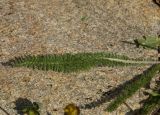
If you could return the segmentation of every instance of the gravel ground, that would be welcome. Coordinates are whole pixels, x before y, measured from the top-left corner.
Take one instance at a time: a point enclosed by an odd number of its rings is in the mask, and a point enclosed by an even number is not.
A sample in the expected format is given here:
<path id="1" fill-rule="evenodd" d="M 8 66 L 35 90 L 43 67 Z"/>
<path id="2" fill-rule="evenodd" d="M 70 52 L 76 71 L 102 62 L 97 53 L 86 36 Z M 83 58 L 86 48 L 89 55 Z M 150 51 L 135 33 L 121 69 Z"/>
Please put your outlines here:
<path id="1" fill-rule="evenodd" d="M 121 43 L 122 40 L 132 40 L 136 38 L 141 38 L 143 35 L 148 36 L 157 36 L 157 33 L 160 33 L 160 7 L 151 0 L 103 0 L 0 0 L 0 62 L 4 62 L 14 57 L 29 54 L 33 55 L 42 54 L 61 54 L 69 52 L 73 53 L 82 52 L 93 52 L 102 51 L 109 52 L 116 52 L 120 54 L 124 54 L 134 58 L 143 57 L 154 57 L 157 55 L 155 51 L 139 48 L 139 49 L 132 45 Z M 35 70 L 24 68 L 11 68 L 0 65 L 0 106 L 12 115 L 16 115 L 16 111 L 12 109 L 15 108 L 14 101 L 20 98 L 26 98 L 32 101 L 40 102 L 42 106 L 41 111 L 42 115 L 47 115 L 47 112 L 53 115 L 63 115 L 63 109 L 67 104 L 72 102 L 81 105 L 91 102 L 97 99 L 105 92 L 130 79 L 135 75 L 142 72 L 147 67 L 111 68 L 106 67 L 100 68 L 94 68 L 89 71 L 67 74 L 50 71 L 45 72 L 43 71 Z M 82 115 L 123 115 L 130 110 L 124 105 L 123 105 L 114 112 L 110 114 L 104 111 L 108 103 L 106 103 L 99 107 L 80 111 Z M 126 102 L 134 109 L 138 108 L 140 106 L 138 103 L 144 96 L 139 92 L 138 92 Z M 5 115 L 1 110 L 0 111 L 0 115 Z"/>

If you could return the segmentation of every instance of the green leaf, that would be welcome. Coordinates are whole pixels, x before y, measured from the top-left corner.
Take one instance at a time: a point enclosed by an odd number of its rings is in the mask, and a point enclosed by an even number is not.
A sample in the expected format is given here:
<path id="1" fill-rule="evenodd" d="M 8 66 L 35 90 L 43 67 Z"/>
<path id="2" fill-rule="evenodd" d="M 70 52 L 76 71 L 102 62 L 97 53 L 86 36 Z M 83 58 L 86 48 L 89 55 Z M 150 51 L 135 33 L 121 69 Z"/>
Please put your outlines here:
<path id="1" fill-rule="evenodd" d="M 127 99 L 133 95 L 137 90 L 149 83 L 152 78 L 156 75 L 157 71 L 159 71 L 160 69 L 160 64 L 156 64 L 154 65 L 144 72 L 144 73 L 137 76 L 137 79 L 133 79 L 131 83 L 125 85 L 125 87 L 123 87 L 123 90 L 121 92 L 114 101 L 110 103 L 106 110 L 110 112 L 111 112 L 117 109 L 119 106 L 120 105 L 126 101 L 126 99 Z"/>
<path id="2" fill-rule="evenodd" d="M 143 105 L 140 109 L 139 111 L 139 115 L 152 115 L 150 114 L 160 108 L 160 97 L 154 96 L 149 96 L 145 101 Z"/>
<path id="3" fill-rule="evenodd" d="M 145 37 L 147 38 L 135 39 L 134 41 L 137 45 L 141 45 L 141 46 L 153 49 L 157 49 L 158 47 L 159 45 L 160 47 L 160 38 L 158 37 Z"/>
<path id="4" fill-rule="evenodd" d="M 59 72 L 74 72 L 82 70 L 88 70 L 93 67 L 98 67 L 107 66 L 111 67 L 118 66 L 140 65 L 142 65 L 160 63 L 160 61 L 147 60 L 139 59 L 133 59 L 123 55 L 119 55 L 112 53 L 108 53 L 101 52 L 97 53 L 84 53 L 72 54 L 68 53 L 61 55 L 55 55 L 57 54 L 49 55 L 45 55 L 31 56 L 17 57 L 14 59 L 7 61 L 9 62 L 3 63 L 1 64 L 6 65 L 8 65 L 14 67 L 27 67 L 35 69 L 44 70 L 51 70 Z"/>
<path id="5" fill-rule="evenodd" d="M 151 96 L 155 96 L 160 97 L 160 94 L 156 92 L 152 91 L 153 92 L 145 91 L 147 93 L 151 95 Z"/>

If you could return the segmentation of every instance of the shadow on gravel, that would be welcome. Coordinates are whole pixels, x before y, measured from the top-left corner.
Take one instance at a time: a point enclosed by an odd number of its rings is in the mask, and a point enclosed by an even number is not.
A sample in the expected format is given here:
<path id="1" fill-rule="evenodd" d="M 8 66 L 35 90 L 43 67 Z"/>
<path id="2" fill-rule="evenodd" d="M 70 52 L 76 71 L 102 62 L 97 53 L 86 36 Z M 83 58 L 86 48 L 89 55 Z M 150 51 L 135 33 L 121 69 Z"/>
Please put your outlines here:
<path id="1" fill-rule="evenodd" d="M 33 106 L 32 102 L 29 100 L 25 98 L 18 98 L 15 102 L 16 107 L 13 109 L 17 110 L 17 113 L 21 115 L 25 114 L 23 113 L 23 109 L 25 109 L 25 108 Z"/>
<path id="2" fill-rule="evenodd" d="M 39 109 L 39 105 L 35 102 L 32 103 L 31 101 L 25 98 L 18 98 L 15 102 L 16 107 L 13 109 L 17 110 L 17 113 L 21 115 L 24 115 L 24 113 L 28 113 L 31 112 L 35 114 L 33 115 L 40 115 L 38 109 Z"/>
<path id="3" fill-rule="evenodd" d="M 10 115 L 4 108 L 0 107 L 0 110 L 4 112 L 6 115 Z"/>
<path id="4" fill-rule="evenodd" d="M 160 0 L 159 1 L 157 0 L 151 0 L 160 7 Z"/>

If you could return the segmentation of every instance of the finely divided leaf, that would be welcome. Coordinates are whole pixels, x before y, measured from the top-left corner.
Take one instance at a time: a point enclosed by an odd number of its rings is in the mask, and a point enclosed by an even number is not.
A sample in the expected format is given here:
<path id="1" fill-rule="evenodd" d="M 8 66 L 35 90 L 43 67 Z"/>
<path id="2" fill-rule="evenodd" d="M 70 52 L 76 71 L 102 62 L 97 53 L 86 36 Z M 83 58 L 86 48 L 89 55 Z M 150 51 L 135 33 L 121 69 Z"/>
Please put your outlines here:
<path id="1" fill-rule="evenodd" d="M 117 54 L 100 52 L 101 53 L 82 53 L 72 54 L 68 53 L 61 55 L 55 55 L 57 54 L 49 55 L 45 55 L 31 56 L 17 57 L 14 59 L 7 61 L 9 62 L 3 63 L 1 64 L 5 65 L 9 65 L 15 67 L 20 67 L 22 66 L 31 68 L 35 69 L 44 70 L 51 70 L 61 72 L 72 72 L 82 70 L 87 70 L 91 68 L 92 67 L 107 66 L 111 67 L 115 66 L 119 66 L 136 65 L 149 64 L 160 63 L 160 62 L 149 60 L 151 61 L 146 61 L 142 59 L 132 59 L 126 56 L 118 55 Z"/>

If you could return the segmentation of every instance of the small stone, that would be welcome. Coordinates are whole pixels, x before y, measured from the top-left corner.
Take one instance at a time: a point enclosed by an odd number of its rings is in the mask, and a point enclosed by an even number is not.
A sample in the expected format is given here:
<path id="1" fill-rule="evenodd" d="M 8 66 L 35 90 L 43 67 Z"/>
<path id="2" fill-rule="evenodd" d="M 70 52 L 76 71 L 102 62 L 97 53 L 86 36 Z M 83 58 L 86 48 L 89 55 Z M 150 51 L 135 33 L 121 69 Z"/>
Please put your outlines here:
<path id="1" fill-rule="evenodd" d="M 22 77 L 22 82 L 28 82 L 32 79 L 29 77 L 24 77 L 23 79 Z"/>
<path id="2" fill-rule="evenodd" d="M 6 50 L 8 49 L 2 49 L 2 54 L 7 55 L 11 54 Z"/>

